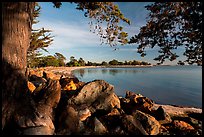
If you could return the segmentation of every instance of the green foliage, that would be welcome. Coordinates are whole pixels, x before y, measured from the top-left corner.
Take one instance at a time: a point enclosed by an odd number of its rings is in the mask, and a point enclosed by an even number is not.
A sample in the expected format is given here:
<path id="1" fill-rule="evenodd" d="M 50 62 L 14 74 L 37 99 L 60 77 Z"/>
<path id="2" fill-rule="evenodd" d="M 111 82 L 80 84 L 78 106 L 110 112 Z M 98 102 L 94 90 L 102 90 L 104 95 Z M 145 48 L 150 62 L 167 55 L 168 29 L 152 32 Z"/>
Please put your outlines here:
<path id="1" fill-rule="evenodd" d="M 104 61 L 100 64 L 103 66 L 107 66 L 108 64 L 108 63 Z"/>
<path id="2" fill-rule="evenodd" d="M 142 56 L 146 56 L 145 48 L 153 48 L 157 46 L 160 48 L 159 52 L 159 56 L 154 59 L 159 61 L 158 65 L 162 63 L 166 60 L 164 59 L 168 59 L 171 61 L 175 60 L 179 56 L 172 51 L 181 46 L 185 46 L 185 50 L 183 54 L 188 58 L 185 62 L 192 64 L 196 63 L 198 65 L 202 65 L 202 2 L 156 2 L 145 7 L 150 11 L 149 18 L 146 25 L 141 28 L 139 34 L 134 36 L 130 39 L 129 43 L 135 43 L 139 44 L 138 47 L 138 52 Z"/>
<path id="3" fill-rule="evenodd" d="M 34 51 L 36 52 L 28 53 L 27 57 L 28 55 L 27 60 L 27 64 L 29 68 L 34 68 L 39 66 L 40 63 L 41 65 L 41 59 L 42 55 L 43 54 L 39 53 L 39 51 Z"/>
<path id="4" fill-rule="evenodd" d="M 71 61 L 67 62 L 66 66 L 70 67 L 81 66 L 102 66 L 117 65 L 150 65 L 152 64 L 147 62 L 141 61 L 132 60 L 134 61 L 128 61 L 122 62 L 114 59 L 108 62 L 108 63 L 105 61 L 100 62 L 102 63 L 90 62 L 92 61 L 87 61 L 87 63 L 82 59 L 84 58 L 81 58 L 77 61 L 73 55 L 72 57 L 71 55 L 70 60 Z"/>
<path id="5" fill-rule="evenodd" d="M 54 55 L 57 60 L 58 60 L 59 66 L 65 66 L 65 63 L 66 57 L 65 57 L 60 53 L 55 53 L 55 55 Z"/>
<path id="6" fill-rule="evenodd" d="M 43 56 L 40 54 L 38 54 L 42 56 L 36 56 L 32 61 L 34 62 L 32 62 L 30 67 L 34 68 L 39 67 L 41 67 L 54 66 L 54 67 L 65 66 L 65 64 L 64 60 L 66 59 L 63 55 L 59 53 L 55 53 L 54 57 L 53 55 Z"/>
<path id="7" fill-rule="evenodd" d="M 44 57 L 42 61 L 43 64 L 41 65 L 45 67 L 47 66 L 51 66 L 58 67 L 59 65 L 58 59 L 51 55 L 47 55 L 49 56 Z"/>
<path id="8" fill-rule="evenodd" d="M 31 38 L 30 46 L 27 52 L 27 63 L 28 67 L 32 67 L 36 66 L 37 60 L 39 60 L 38 53 L 39 55 L 39 49 L 41 49 L 47 52 L 46 47 L 47 47 L 51 44 L 53 40 L 53 36 L 51 36 L 51 30 L 47 30 L 43 28 L 39 29 L 32 29 L 31 35 L 30 40 Z M 33 13 L 33 18 L 32 23 L 33 25 L 39 22 L 37 19 L 37 17 L 39 17 L 40 12 L 41 8 L 36 1 L 35 9 Z"/>
<path id="9" fill-rule="evenodd" d="M 86 62 L 82 59 L 84 58 L 79 58 L 78 62 L 80 66 L 85 66 Z"/>
<path id="10" fill-rule="evenodd" d="M 118 61 L 114 59 L 108 63 L 110 64 L 108 65 L 118 65 Z"/>
<path id="11" fill-rule="evenodd" d="M 84 11 L 84 15 L 85 17 L 89 17 L 92 20 L 89 22 L 91 29 L 90 31 L 94 31 L 92 32 L 95 33 L 100 36 L 101 44 L 104 43 L 111 45 L 109 46 L 114 46 L 118 44 L 125 44 L 128 42 L 127 35 L 128 37 L 127 33 L 123 32 L 123 27 L 119 25 L 120 21 L 122 21 L 128 24 L 130 24 L 130 21 L 126 18 L 124 16 L 119 9 L 117 5 L 116 5 L 112 2 L 75 2 L 73 3 L 77 4 L 76 9 L 79 10 Z M 60 2 L 54 2 L 54 7 L 59 8 L 63 4 Z M 106 23 L 106 28 L 104 28 L 102 27 L 103 23 Z"/>
<path id="12" fill-rule="evenodd" d="M 70 62 L 67 63 L 66 66 L 71 67 L 77 66 L 81 66 L 81 64 L 79 64 L 79 62 L 74 58 L 76 57 L 72 56 L 70 58 Z M 82 60 L 83 60 L 83 59 L 82 58 Z"/>

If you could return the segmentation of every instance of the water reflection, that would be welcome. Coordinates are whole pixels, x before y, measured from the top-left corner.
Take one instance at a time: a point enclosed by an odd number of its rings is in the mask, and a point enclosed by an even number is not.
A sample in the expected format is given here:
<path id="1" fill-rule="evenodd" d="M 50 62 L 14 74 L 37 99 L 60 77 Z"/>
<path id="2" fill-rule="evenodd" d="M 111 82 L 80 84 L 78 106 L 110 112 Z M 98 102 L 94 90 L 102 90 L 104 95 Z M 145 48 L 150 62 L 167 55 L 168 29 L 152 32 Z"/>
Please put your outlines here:
<path id="1" fill-rule="evenodd" d="M 157 67 L 145 68 L 93 68 L 77 70 L 74 71 L 73 74 L 82 81 L 87 82 L 97 79 L 102 79 L 113 85 L 115 89 L 115 93 L 120 96 L 124 96 L 126 90 L 134 91 L 150 98 L 158 103 L 166 104 L 185 105 L 198 107 L 202 107 L 202 67 L 190 66 L 155 66 Z"/>
<path id="2" fill-rule="evenodd" d="M 78 72 L 81 77 L 83 77 L 85 72 L 85 70 L 83 69 L 79 69 Z"/>
<path id="3" fill-rule="evenodd" d="M 83 69 L 75 70 L 74 72 L 75 74 L 79 74 L 80 77 L 83 77 L 86 73 L 87 75 L 92 74 L 100 74 L 98 73 L 105 74 L 109 74 L 113 76 L 116 76 L 118 74 L 125 74 L 130 73 L 128 74 L 133 73 L 131 74 L 135 73 L 133 74 L 138 73 L 144 73 L 147 71 L 143 69 L 144 70 L 140 69 L 142 70 L 138 69 L 128 69 L 112 68 L 95 68 L 97 69 L 92 68 L 90 69 Z"/>

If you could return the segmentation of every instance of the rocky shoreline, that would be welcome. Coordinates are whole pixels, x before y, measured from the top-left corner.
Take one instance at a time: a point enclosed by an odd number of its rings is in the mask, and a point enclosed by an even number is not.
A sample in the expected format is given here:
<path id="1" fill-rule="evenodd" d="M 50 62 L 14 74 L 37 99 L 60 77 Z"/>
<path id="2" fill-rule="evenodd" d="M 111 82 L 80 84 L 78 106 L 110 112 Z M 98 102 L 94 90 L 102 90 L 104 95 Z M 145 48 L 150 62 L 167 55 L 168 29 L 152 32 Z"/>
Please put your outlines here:
<path id="1" fill-rule="evenodd" d="M 19 134 L 40 134 L 63 135 L 202 135 L 202 109 L 198 108 L 184 107 L 169 105 L 157 104 L 152 100 L 139 94 L 127 90 L 125 97 L 120 97 L 115 94 L 114 86 L 103 80 L 94 80 L 86 83 L 79 80 L 71 74 L 71 71 L 79 68 L 70 68 L 63 72 L 53 68 L 42 68 L 35 70 L 29 70 L 29 78 L 28 87 L 33 98 L 36 104 L 39 103 L 43 103 L 43 105 L 39 105 L 40 110 L 44 110 L 40 114 L 49 114 L 49 118 L 41 122 L 40 126 L 29 126 L 29 123 L 25 123 L 24 126 L 20 123 L 17 129 Z"/>

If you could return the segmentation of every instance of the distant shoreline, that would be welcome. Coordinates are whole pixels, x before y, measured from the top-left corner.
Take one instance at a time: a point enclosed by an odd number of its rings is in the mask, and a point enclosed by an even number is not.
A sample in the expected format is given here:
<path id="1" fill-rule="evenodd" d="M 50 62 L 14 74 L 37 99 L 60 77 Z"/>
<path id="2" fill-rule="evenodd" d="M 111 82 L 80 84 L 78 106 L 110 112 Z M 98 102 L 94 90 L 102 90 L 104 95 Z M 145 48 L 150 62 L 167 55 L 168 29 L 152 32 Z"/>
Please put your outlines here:
<path id="1" fill-rule="evenodd" d="M 153 67 L 153 65 L 111 65 L 107 66 L 100 66 L 98 67 L 111 68 L 134 68 L 147 67 Z"/>
<path id="2" fill-rule="evenodd" d="M 73 75 L 73 71 L 79 69 L 94 68 L 140 68 L 153 67 L 153 65 L 111 65 L 107 66 L 82 66 L 78 67 L 80 66 L 76 67 L 51 67 L 53 66 L 48 67 L 34 68 L 36 69 L 31 68 L 31 70 L 34 69 L 32 70 L 46 71 L 50 71 L 56 74 L 58 73 L 59 74 L 69 75 L 71 76 Z"/>

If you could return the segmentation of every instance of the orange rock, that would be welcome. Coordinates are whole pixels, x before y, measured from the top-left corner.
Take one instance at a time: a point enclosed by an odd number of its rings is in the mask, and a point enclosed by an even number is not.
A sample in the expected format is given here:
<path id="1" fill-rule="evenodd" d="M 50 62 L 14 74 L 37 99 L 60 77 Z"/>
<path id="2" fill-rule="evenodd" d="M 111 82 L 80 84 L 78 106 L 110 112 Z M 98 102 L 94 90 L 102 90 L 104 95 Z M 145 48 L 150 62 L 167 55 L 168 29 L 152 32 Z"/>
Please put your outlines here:
<path id="1" fill-rule="evenodd" d="M 28 89 L 29 89 L 31 93 L 36 89 L 35 85 L 31 82 L 28 81 L 27 83 Z"/>
<path id="2" fill-rule="evenodd" d="M 109 114 L 108 112 L 108 116 L 119 115 L 120 115 L 120 111 L 119 113 L 118 109 L 114 108 L 114 110 L 113 108 Z"/>
<path id="3" fill-rule="evenodd" d="M 61 76 L 59 75 L 57 75 L 52 72 L 48 71 L 43 71 L 43 77 L 48 80 L 49 79 L 55 80 L 59 80 Z"/>
<path id="4" fill-rule="evenodd" d="M 85 120 L 90 116 L 91 116 L 91 113 L 89 109 L 84 109 L 86 110 L 81 110 L 79 113 L 80 121 L 84 121 Z"/>
<path id="5" fill-rule="evenodd" d="M 65 90 L 76 90 L 77 88 L 74 82 L 73 81 L 72 79 L 70 82 L 66 84 L 66 86 L 62 89 Z"/>
<path id="6" fill-rule="evenodd" d="M 182 130 L 188 130 L 186 131 L 190 130 L 194 130 L 194 127 L 193 127 L 189 124 L 183 121 L 176 120 L 175 119 L 173 123 L 175 127 L 176 128 Z"/>

